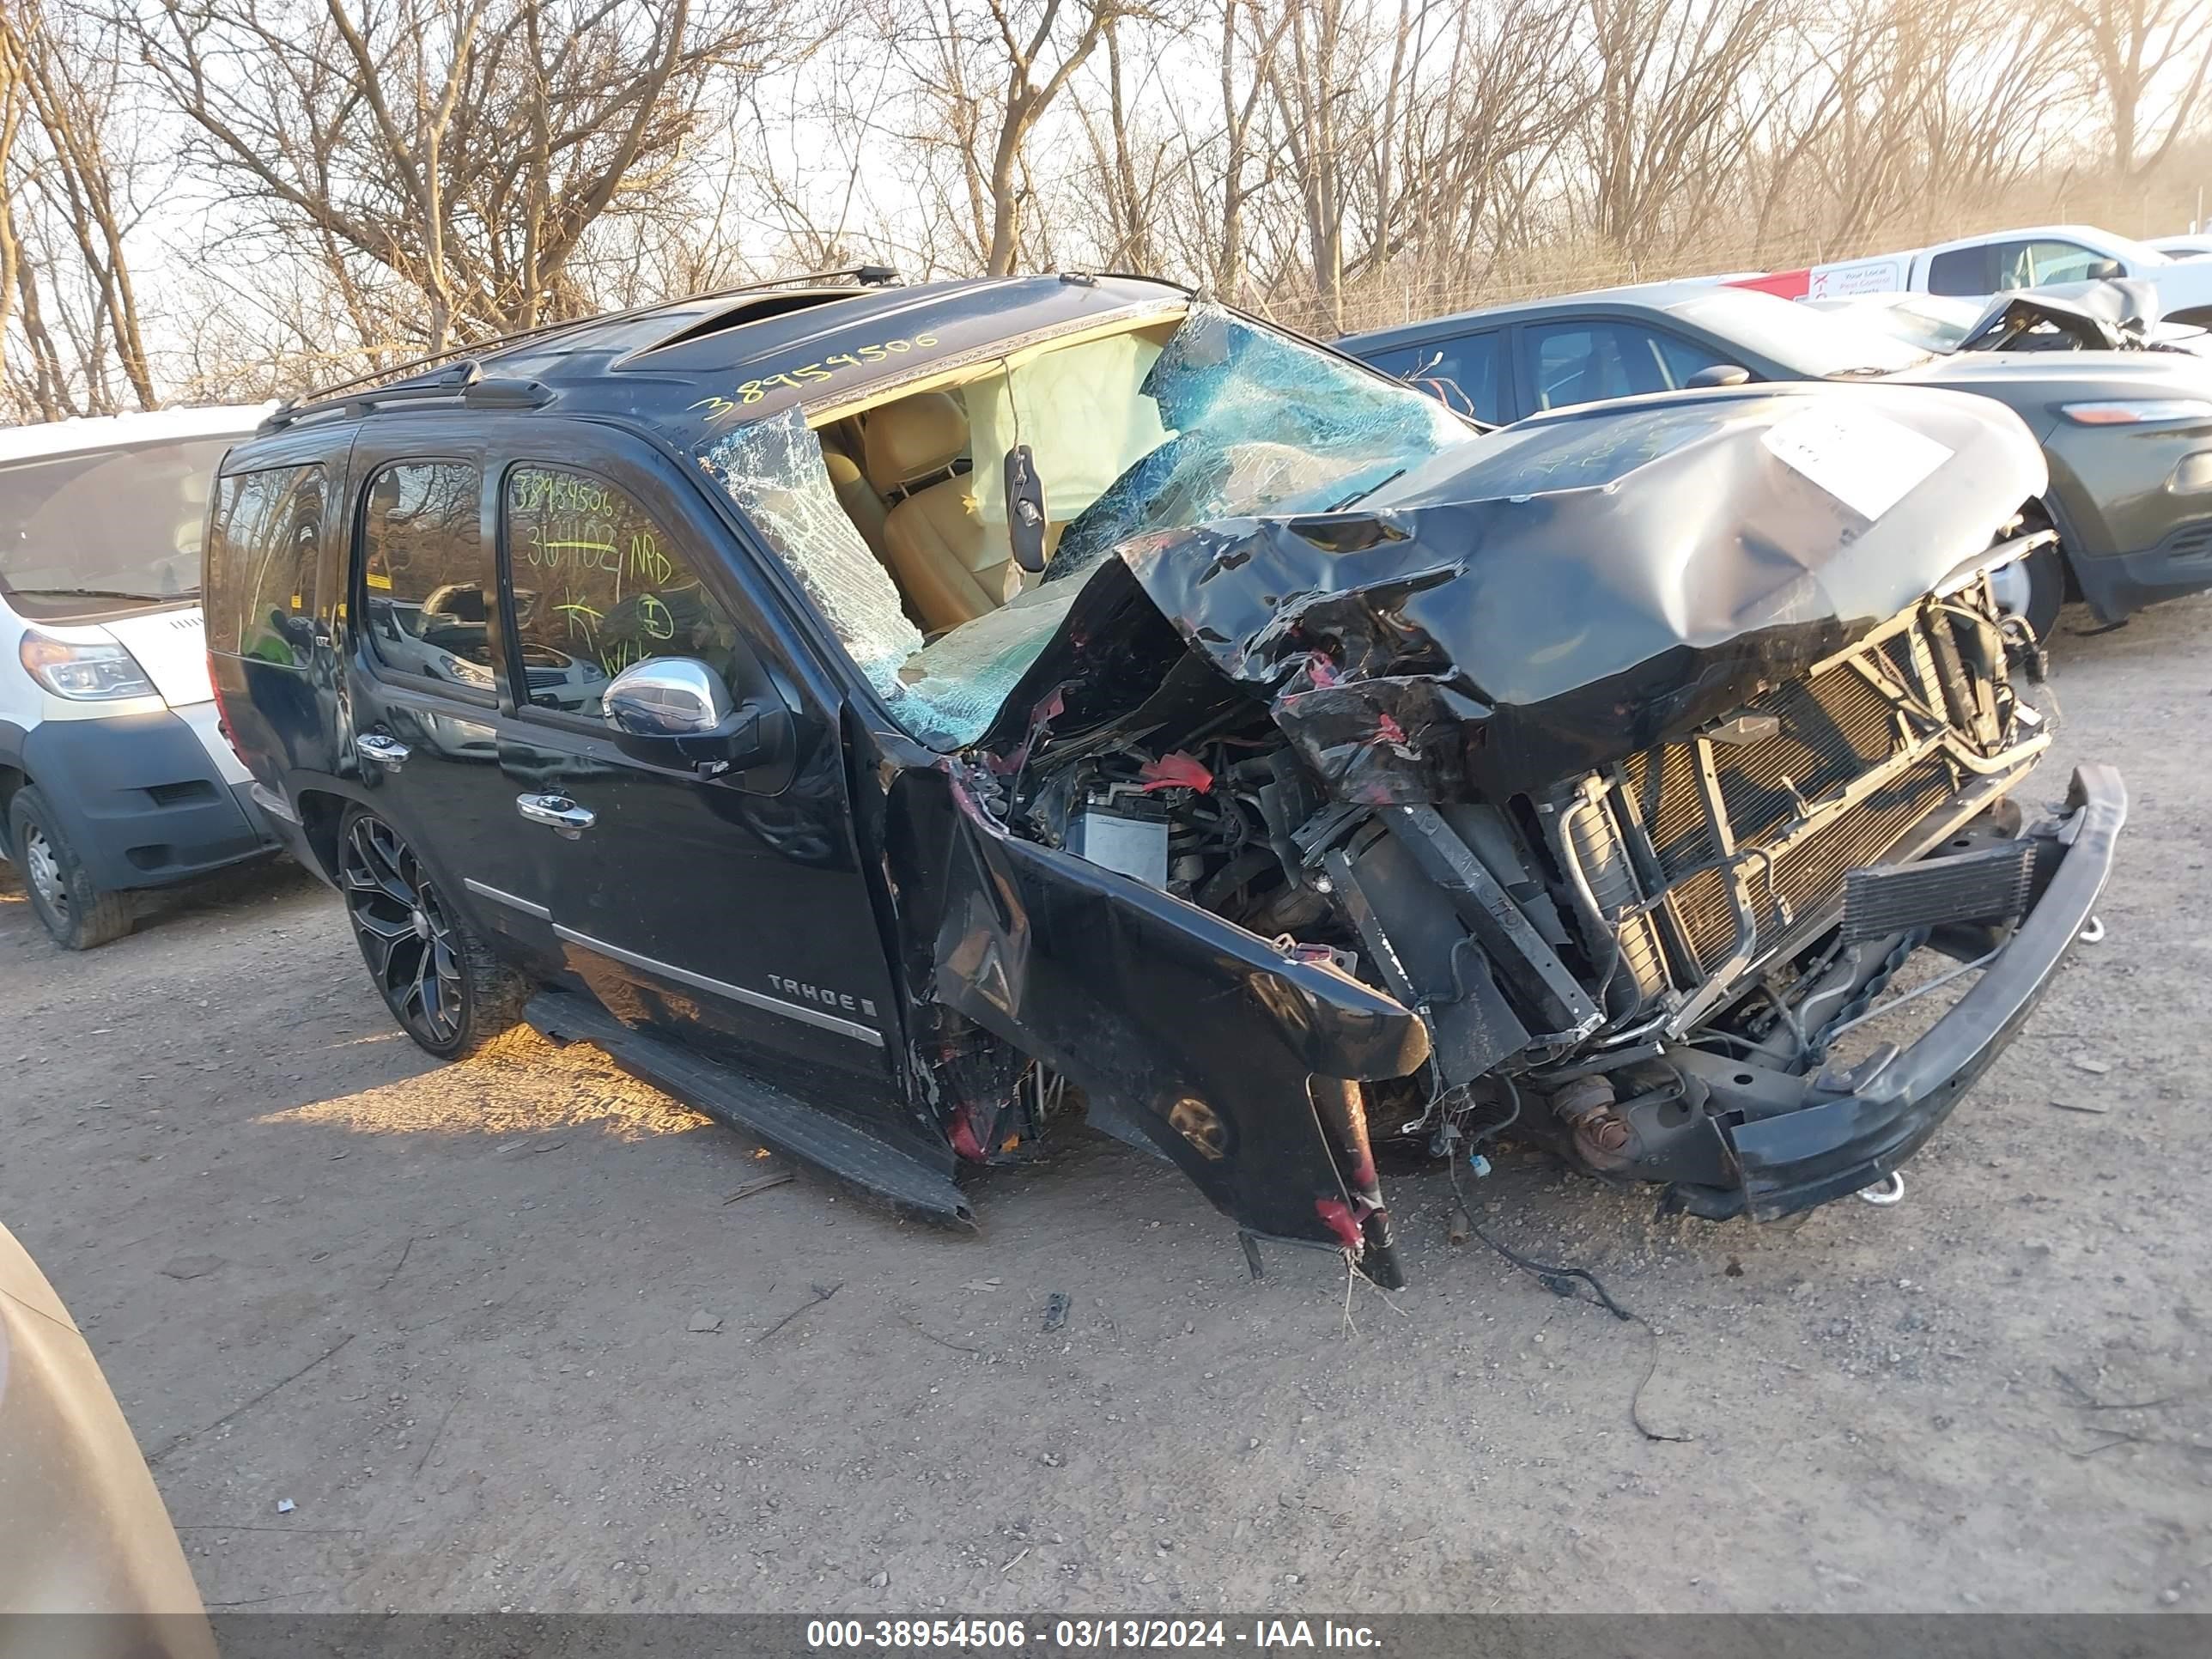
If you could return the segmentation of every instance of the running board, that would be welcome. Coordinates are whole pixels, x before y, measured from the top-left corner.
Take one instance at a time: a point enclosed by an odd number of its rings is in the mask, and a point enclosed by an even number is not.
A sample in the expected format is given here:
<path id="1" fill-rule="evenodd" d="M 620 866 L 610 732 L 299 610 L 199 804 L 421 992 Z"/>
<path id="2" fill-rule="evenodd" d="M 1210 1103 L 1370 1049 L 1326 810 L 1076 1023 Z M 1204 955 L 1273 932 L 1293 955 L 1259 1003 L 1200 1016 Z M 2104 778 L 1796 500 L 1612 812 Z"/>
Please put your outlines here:
<path id="1" fill-rule="evenodd" d="M 755 1079 L 696 1054 L 677 1043 L 626 1026 L 596 1004 L 576 994 L 540 991 L 526 1005 L 525 1019 L 541 1034 L 555 1042 L 586 1042 L 603 1050 L 619 1067 L 732 1128 L 757 1138 L 772 1151 L 819 1169 L 920 1218 L 944 1224 L 974 1225 L 974 1217 L 963 1194 L 947 1176 L 856 1126 L 795 1099 Z"/>

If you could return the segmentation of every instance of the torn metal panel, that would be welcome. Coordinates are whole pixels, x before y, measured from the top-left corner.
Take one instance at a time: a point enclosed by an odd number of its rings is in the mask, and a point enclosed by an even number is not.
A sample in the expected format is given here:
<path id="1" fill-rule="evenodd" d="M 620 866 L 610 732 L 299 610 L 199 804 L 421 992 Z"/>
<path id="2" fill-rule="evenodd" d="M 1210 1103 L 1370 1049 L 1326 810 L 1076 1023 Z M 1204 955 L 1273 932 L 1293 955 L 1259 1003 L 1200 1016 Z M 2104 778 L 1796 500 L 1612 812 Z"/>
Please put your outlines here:
<path id="1" fill-rule="evenodd" d="M 1334 1247 L 1342 1243 L 1328 1206 L 1352 1213 L 1350 1153 L 1326 1136 L 1309 1092 L 1309 1079 L 1359 1079 L 1401 1076 L 1421 1065 L 1429 1045 L 1423 1024 L 1399 1003 L 1329 966 L 1288 955 L 1229 922 L 1072 855 L 1008 836 L 949 764 L 900 775 L 890 798 L 890 848 L 905 928 L 903 958 L 920 990 L 1066 1076 L 1085 1091 L 1094 1121 L 1165 1154 L 1225 1213 L 1254 1234 Z"/>
<path id="2" fill-rule="evenodd" d="M 1962 351 L 2002 351 L 2039 343 L 2026 337 L 2041 330 L 2080 350 L 2143 349 L 2160 343 L 2161 310 L 2156 287 L 2141 280 L 2117 279 L 2064 285 L 2061 288 L 2011 291 L 1994 296 L 1954 349 Z"/>

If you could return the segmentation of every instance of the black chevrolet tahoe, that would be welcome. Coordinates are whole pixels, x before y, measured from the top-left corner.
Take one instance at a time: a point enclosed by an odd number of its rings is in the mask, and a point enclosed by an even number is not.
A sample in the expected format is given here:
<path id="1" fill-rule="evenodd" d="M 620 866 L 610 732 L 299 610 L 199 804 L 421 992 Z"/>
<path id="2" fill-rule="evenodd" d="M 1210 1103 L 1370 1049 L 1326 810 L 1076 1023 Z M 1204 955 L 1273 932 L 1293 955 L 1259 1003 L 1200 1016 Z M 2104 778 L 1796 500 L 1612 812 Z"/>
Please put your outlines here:
<path id="1" fill-rule="evenodd" d="M 2033 550 L 2014 514 L 2043 485 L 2039 450 L 2015 416 L 1986 399 L 1880 386 L 1724 387 L 1556 413 L 1490 433 L 1352 360 L 1163 282 L 1079 273 L 901 287 L 865 270 L 726 293 L 537 331 L 284 406 L 223 463 L 206 541 L 206 604 L 258 647 L 214 659 L 226 727 L 296 854 L 339 891 L 380 994 L 423 1048 L 457 1058 L 519 1021 L 581 1042 L 714 1116 L 925 1216 L 965 1221 L 963 1167 L 1025 1158 L 1071 1113 L 1176 1164 L 1243 1236 L 1341 1251 L 1378 1283 L 1402 1283 L 1375 1148 L 1462 1158 L 1506 1131 L 1701 1216 L 1771 1218 L 1888 1182 L 2013 1035 L 2093 913 L 2125 810 L 2117 775 L 2084 766 L 2046 817 L 2011 802 L 2050 735 L 2011 672 L 2039 647 L 1994 599 L 1990 572 Z M 1948 959 L 1949 1006 L 1915 1036 L 1877 1041 L 1900 990 Z"/>

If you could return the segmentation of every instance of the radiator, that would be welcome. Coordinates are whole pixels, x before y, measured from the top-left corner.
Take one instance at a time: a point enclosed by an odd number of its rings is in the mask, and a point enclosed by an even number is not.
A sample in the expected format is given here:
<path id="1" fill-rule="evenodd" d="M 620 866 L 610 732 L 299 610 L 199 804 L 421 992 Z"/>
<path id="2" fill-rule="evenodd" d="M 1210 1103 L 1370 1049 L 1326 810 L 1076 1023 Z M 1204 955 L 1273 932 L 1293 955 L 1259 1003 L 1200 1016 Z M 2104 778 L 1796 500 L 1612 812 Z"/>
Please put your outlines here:
<path id="1" fill-rule="evenodd" d="M 1744 860 L 1758 950 L 1775 943 L 1795 922 L 1839 906 L 1848 871 L 1878 861 L 1954 793 L 1956 777 L 1941 750 L 1924 754 L 1841 811 L 1821 814 L 1820 806 L 1924 740 L 1925 726 L 1917 726 L 1847 659 L 1754 700 L 1744 711 L 1756 732 L 1771 717 L 1773 732 L 1744 743 L 1705 744 L 1723 818 L 1738 854 L 1771 846 L 1812 811 L 1816 826 L 1797 836 L 1771 862 Z M 1737 945 L 1737 909 L 1700 782 L 1700 744 L 1679 740 L 1642 752 L 1626 763 L 1620 799 L 1648 841 L 1681 945 L 1705 974 L 1723 966 Z M 1918 623 L 1854 655 L 1862 662 L 1881 661 L 1932 710 L 1942 709 L 1927 647 Z"/>

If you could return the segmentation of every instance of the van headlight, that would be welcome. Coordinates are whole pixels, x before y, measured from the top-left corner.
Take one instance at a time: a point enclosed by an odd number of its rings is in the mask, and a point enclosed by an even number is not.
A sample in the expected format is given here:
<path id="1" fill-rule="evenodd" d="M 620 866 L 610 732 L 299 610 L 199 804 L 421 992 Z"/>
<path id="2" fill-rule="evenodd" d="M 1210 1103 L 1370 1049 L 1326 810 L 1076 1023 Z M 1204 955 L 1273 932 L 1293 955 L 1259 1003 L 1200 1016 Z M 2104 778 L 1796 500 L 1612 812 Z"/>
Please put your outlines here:
<path id="1" fill-rule="evenodd" d="M 491 689 L 495 684 L 493 673 L 489 669 L 449 653 L 441 654 L 436 659 L 448 677 L 459 683 L 478 688 Z"/>
<path id="2" fill-rule="evenodd" d="M 136 659 L 119 642 L 69 642 L 32 629 L 25 632 L 18 652 L 22 665 L 35 681 L 54 695 L 71 701 L 110 701 L 145 698 L 158 695 Z"/>

